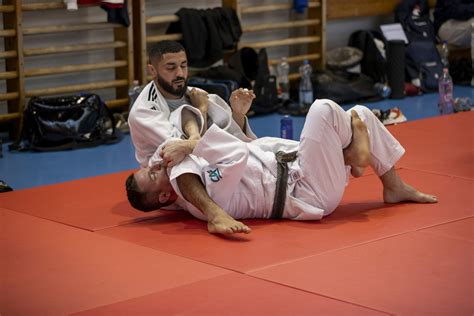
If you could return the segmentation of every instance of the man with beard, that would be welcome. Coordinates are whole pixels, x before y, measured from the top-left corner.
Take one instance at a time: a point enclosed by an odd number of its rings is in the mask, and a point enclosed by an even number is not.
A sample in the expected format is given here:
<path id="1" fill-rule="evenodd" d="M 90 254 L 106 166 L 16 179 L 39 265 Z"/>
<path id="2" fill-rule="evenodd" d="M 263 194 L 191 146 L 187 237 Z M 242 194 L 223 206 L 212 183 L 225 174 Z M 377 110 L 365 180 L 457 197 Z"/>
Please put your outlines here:
<path id="1" fill-rule="evenodd" d="M 188 144 L 191 152 L 193 146 L 207 128 L 213 123 L 240 139 L 247 142 L 257 138 L 249 126 L 246 114 L 255 96 L 252 91 L 240 89 L 233 92 L 230 99 L 232 110 L 223 99 L 214 94 L 208 94 L 197 88 L 187 87 L 188 72 L 186 52 L 180 43 L 172 41 L 160 41 L 150 46 L 148 54 L 149 58 L 148 70 L 154 79 L 145 87 L 135 102 L 129 114 L 129 123 L 131 136 L 136 152 L 136 158 L 142 168 L 156 163 L 150 160 L 159 146 L 166 142 L 179 139 L 183 143 Z M 196 120 L 189 119 L 190 128 L 184 130 L 185 135 L 172 125 L 169 119 L 171 114 L 184 118 L 183 114 L 195 113 L 198 109 L 205 119 L 204 126 L 197 126 Z M 180 161 L 186 153 L 167 148 L 165 164 L 173 164 Z M 182 150 L 186 146 L 176 146 Z"/>

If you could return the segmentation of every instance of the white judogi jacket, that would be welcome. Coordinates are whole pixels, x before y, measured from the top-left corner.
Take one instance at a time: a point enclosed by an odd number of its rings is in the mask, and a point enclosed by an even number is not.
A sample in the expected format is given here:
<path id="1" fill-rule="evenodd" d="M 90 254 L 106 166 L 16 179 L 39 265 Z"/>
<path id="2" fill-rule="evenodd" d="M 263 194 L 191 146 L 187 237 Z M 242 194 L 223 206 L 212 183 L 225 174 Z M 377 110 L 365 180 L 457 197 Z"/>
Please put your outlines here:
<path id="1" fill-rule="evenodd" d="M 135 155 L 137 160 L 142 167 L 147 166 L 151 157 L 160 145 L 161 145 L 167 140 L 181 138 L 183 134 L 181 130 L 175 127 L 170 121 L 170 110 L 166 101 L 157 88 L 153 80 L 142 91 L 135 102 L 130 112 L 128 121 L 133 144 L 136 151 Z M 257 138 L 251 129 L 246 118 L 246 134 L 244 134 L 238 125 L 232 118 L 232 113 L 231 109 L 223 99 L 214 94 L 209 94 L 209 100 L 208 115 L 215 124 L 229 133 L 246 142 L 250 141 Z"/>
<path id="2" fill-rule="evenodd" d="M 281 150 L 289 152 L 297 149 L 299 142 L 268 137 L 258 139 L 248 143 L 243 142 L 213 124 L 195 148 L 192 154 L 188 156 L 178 165 L 168 170 L 171 183 L 179 198 L 177 204 L 199 219 L 207 220 L 206 216 L 194 206 L 183 199 L 176 181 L 177 177 L 185 173 L 192 173 L 198 175 L 204 184 L 210 197 L 231 216 L 236 219 L 251 218 L 269 218 L 271 214 L 275 191 L 277 172 L 277 164 L 274 152 Z M 295 220 L 317 220 L 323 217 L 324 211 L 306 203 L 294 196 L 293 192 L 296 184 L 303 177 L 297 160 L 289 164 L 289 172 L 286 204 L 283 213 L 283 217 Z"/>

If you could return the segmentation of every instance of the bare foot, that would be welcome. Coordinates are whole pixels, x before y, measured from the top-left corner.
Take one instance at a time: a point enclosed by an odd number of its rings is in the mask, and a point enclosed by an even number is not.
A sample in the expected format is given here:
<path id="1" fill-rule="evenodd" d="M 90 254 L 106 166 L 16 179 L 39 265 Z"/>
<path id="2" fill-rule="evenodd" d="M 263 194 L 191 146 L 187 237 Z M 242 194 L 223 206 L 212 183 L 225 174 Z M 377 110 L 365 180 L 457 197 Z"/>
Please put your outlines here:
<path id="1" fill-rule="evenodd" d="M 365 170 L 365 168 L 361 167 L 353 166 L 351 169 L 351 173 L 353 177 L 358 178 L 356 177 L 361 177 L 363 174 Z"/>
<path id="2" fill-rule="evenodd" d="M 218 234 L 224 234 L 245 233 L 250 233 L 251 229 L 246 225 L 241 222 L 237 221 L 228 215 L 226 214 L 219 214 L 211 220 L 209 220 L 208 225 L 208 229 L 209 233 Z"/>
<path id="3" fill-rule="evenodd" d="M 437 203 L 438 201 L 436 196 L 423 193 L 419 191 L 407 184 L 403 183 L 402 185 L 396 188 L 384 188 L 383 194 L 384 202 L 387 203 L 396 203 L 404 201 L 409 201 L 419 203 Z"/>
<path id="4" fill-rule="evenodd" d="M 364 168 L 370 164 L 370 145 L 368 132 L 366 124 L 361 120 L 356 111 L 353 110 L 351 113 L 352 119 L 351 118 L 352 135 L 353 133 L 352 141 L 348 147 L 343 150 L 345 164 L 352 166 L 352 175 L 356 177 L 362 175 Z"/>

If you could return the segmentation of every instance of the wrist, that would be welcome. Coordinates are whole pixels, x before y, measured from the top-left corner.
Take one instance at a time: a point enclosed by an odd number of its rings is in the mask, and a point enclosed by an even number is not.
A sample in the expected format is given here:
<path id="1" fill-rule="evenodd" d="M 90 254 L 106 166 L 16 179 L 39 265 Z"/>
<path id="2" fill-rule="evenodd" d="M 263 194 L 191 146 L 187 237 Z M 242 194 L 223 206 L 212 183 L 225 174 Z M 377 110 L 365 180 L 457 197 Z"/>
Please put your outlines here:
<path id="1" fill-rule="evenodd" d="M 236 119 L 237 118 L 245 119 L 246 115 L 245 113 L 235 112 L 234 110 L 233 115 Z"/>
<path id="2" fill-rule="evenodd" d="M 200 139 L 200 135 L 193 135 L 189 137 L 188 140 L 191 141 L 198 141 Z"/>
<path id="3" fill-rule="evenodd" d="M 198 139 L 189 139 L 188 142 L 188 147 L 189 151 L 188 154 L 192 153 L 198 141 Z"/>

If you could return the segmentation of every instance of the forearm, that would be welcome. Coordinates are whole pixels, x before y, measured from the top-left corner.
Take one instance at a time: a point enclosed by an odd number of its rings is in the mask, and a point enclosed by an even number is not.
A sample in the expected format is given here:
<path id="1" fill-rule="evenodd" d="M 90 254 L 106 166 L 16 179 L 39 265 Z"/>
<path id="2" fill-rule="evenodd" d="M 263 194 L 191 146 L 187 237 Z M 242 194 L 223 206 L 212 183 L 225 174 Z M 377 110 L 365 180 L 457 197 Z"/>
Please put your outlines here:
<path id="1" fill-rule="evenodd" d="M 215 203 L 209 196 L 204 186 L 199 177 L 195 174 L 189 173 L 185 173 L 176 178 L 177 184 L 181 193 L 183 198 L 200 210 L 208 217 L 208 221 L 212 221 L 216 217 L 225 213 L 222 208 Z"/>
<path id="2" fill-rule="evenodd" d="M 197 122 L 196 117 L 192 112 L 187 110 L 183 110 L 182 115 L 182 127 L 184 132 L 188 138 L 188 139 L 192 140 L 196 140 L 200 139 L 200 134 L 199 127 Z"/>
<path id="3" fill-rule="evenodd" d="M 246 118 L 245 114 L 243 114 L 237 113 L 233 111 L 232 114 L 233 119 L 238 125 L 244 133 L 245 135 L 246 131 Z"/>

